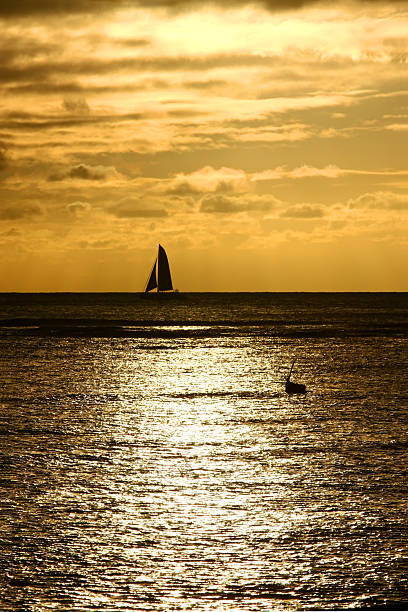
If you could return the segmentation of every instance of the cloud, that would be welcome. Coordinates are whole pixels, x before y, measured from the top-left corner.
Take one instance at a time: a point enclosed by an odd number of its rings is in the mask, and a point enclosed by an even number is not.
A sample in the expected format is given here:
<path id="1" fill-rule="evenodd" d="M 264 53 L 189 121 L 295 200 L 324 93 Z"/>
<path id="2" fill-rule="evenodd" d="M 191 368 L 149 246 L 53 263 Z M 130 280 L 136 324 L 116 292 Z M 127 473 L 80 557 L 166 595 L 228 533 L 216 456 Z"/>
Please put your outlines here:
<path id="1" fill-rule="evenodd" d="M 80 201 L 77 201 L 67 204 L 66 208 L 70 214 L 71 214 L 76 217 L 80 217 L 82 216 L 90 210 L 90 206 L 89 203 Z"/>
<path id="2" fill-rule="evenodd" d="M 139 113 L 115 114 L 101 114 L 90 116 L 81 115 L 71 116 L 50 116 L 21 111 L 3 112 L 0 116 L 0 128 L 11 130 L 11 129 L 25 131 L 31 130 L 36 131 L 42 131 L 46 129 L 56 129 L 60 128 L 65 129 L 98 124 L 106 124 L 118 122 L 138 121 L 143 118 L 143 114 Z"/>
<path id="3" fill-rule="evenodd" d="M 69 170 L 67 177 L 72 178 L 76 178 L 86 180 L 102 180 L 106 179 L 108 175 L 112 170 L 111 168 L 105 168 L 100 166 L 96 167 L 92 167 L 81 164 Z"/>
<path id="4" fill-rule="evenodd" d="M 272 196 L 252 196 L 248 194 L 242 194 L 234 196 L 230 196 L 221 194 L 206 195 L 201 201 L 200 208 L 200 212 L 204 213 L 227 214 L 234 214 L 244 212 L 267 212 L 271 210 L 278 201 Z"/>
<path id="5" fill-rule="evenodd" d="M 0 220 L 17 220 L 25 218 L 29 218 L 42 215 L 42 210 L 40 206 L 36 204 L 30 203 L 22 203 L 18 204 L 8 205 L 4 207 L 0 206 Z"/>
<path id="6" fill-rule="evenodd" d="M 147 205 L 141 200 L 126 199 L 121 201 L 118 203 L 110 206 L 106 209 L 108 213 L 118 218 L 155 218 L 166 217 L 168 213 L 164 208 L 161 208 L 156 205 L 151 206 Z"/>
<path id="7" fill-rule="evenodd" d="M 349 172 L 334 165 L 330 165 L 323 168 L 317 168 L 305 165 L 288 171 L 285 167 L 278 167 L 273 169 L 251 174 L 251 180 L 253 181 L 276 180 L 284 178 L 293 178 L 297 179 L 313 177 L 336 178 Z"/>
<path id="8" fill-rule="evenodd" d="M 45 0 L 20 0 L 16 1 L 10 0 L 2 0 L 0 7 L 0 16 L 7 17 L 11 16 L 15 17 L 22 16 L 28 16 L 38 14 L 49 14 L 50 10 L 50 4 Z M 90 0 L 54 0 L 51 10 L 55 13 L 91 12 L 91 7 L 95 8 L 95 4 Z M 107 5 L 111 3 L 101 0 L 100 5 Z"/>
<path id="9" fill-rule="evenodd" d="M 90 113 L 90 108 L 86 101 L 85 97 L 81 96 L 74 97 L 66 97 L 63 102 L 63 109 L 68 112 L 72 114 L 79 115 L 86 115 Z"/>
<path id="10" fill-rule="evenodd" d="M 167 55 L 146 57 L 108 57 L 104 59 L 84 57 L 80 59 L 75 58 L 70 60 L 63 58 L 58 60 L 54 57 L 27 62 L 27 56 L 15 57 L 12 60 L 6 56 L 0 67 L 0 78 L 3 83 L 23 81 L 31 82 L 35 79 L 45 81 L 51 78 L 63 78 L 61 84 L 63 88 L 67 75 L 84 76 L 91 75 L 101 75 L 122 72 L 152 72 L 193 71 L 200 72 L 211 69 L 253 67 L 259 66 L 265 68 L 276 65 L 280 59 L 276 56 L 266 56 L 257 54 L 227 53 L 210 53 L 203 56 L 180 55 L 172 56 Z"/>
<path id="11" fill-rule="evenodd" d="M 112 248 L 114 244 L 114 241 L 107 239 L 101 239 L 99 240 L 82 240 L 78 242 L 78 246 L 79 246 L 81 250 L 104 250 Z"/>
<path id="12" fill-rule="evenodd" d="M 3 237 L 10 238 L 14 239 L 19 237 L 22 236 L 22 232 L 20 230 L 13 227 L 8 230 L 4 232 L 1 233 L 2 238 Z"/>
<path id="13" fill-rule="evenodd" d="M 239 202 L 235 201 L 230 198 L 223 196 L 207 196 L 201 201 L 200 211 L 206 213 L 236 213 L 242 211 L 242 207 Z"/>
<path id="14" fill-rule="evenodd" d="M 320 207 L 307 204 L 301 205 L 295 205 L 290 207 L 283 212 L 282 212 L 280 216 L 286 218 L 302 218 L 304 219 L 319 218 L 324 216 L 324 210 Z"/>
<path id="15" fill-rule="evenodd" d="M 215 168 L 211 166 L 205 166 L 189 174 L 179 173 L 176 176 L 176 186 L 185 183 L 197 191 L 228 191 L 243 192 L 250 191 L 251 187 L 247 175 L 243 170 L 226 167 Z"/>
<path id="16" fill-rule="evenodd" d="M 229 85 L 229 83 L 227 80 L 215 79 L 209 80 L 201 80 L 187 81 L 183 83 L 184 87 L 193 89 L 202 90 L 212 90 L 210 89 L 225 87 Z"/>
<path id="17" fill-rule="evenodd" d="M 72 118 L 62 117 L 51 117 L 41 116 L 27 112 L 22 112 L 13 112 L 3 113 L 2 118 L 0 121 L 0 128 L 25 131 L 29 130 L 41 131 L 45 129 L 60 128 L 66 128 L 75 127 L 79 125 L 84 125 L 98 122 L 101 118 L 76 117 Z"/>
<path id="18" fill-rule="evenodd" d="M 152 42 L 148 39 L 144 38 L 117 38 L 114 42 L 119 45 L 124 47 L 131 48 L 141 48 L 149 46 Z"/>
<path id="19" fill-rule="evenodd" d="M 379 192 L 367 193 L 356 198 L 349 200 L 348 206 L 352 209 L 378 209 L 398 211 L 408 211 L 408 194 L 400 194 L 384 191 L 377 191 Z"/>
<path id="20" fill-rule="evenodd" d="M 47 181 L 53 182 L 68 179 L 77 179 L 89 181 L 103 181 L 113 177 L 118 177 L 119 174 L 114 167 L 96 166 L 89 166 L 84 164 L 80 164 L 63 173 L 56 173 L 49 176 Z"/>
<path id="21" fill-rule="evenodd" d="M 6 155 L 6 148 L 5 144 L 0 141 L 0 171 L 4 170 L 7 166 L 8 165 L 8 161 Z"/>
<path id="22" fill-rule="evenodd" d="M 93 14 L 115 9 L 128 8 L 130 3 L 136 8 L 159 9 L 166 9 L 170 11 L 189 11 L 201 8 L 203 4 L 202 0 L 131 0 L 98 0 L 97 4 L 94 0 L 54 0 L 52 4 L 52 13 L 56 15 L 64 13 L 70 14 L 81 13 Z M 228 9 L 236 7 L 242 7 L 255 4 L 271 12 L 286 10 L 294 10 L 320 3 L 316 0 L 251 0 L 218 0 L 213 4 L 220 9 Z M 20 17 L 36 15 L 49 14 L 51 10 L 49 0 L 2 0 L 0 7 L 0 17 Z M 381 0 L 361 0 L 362 4 L 375 5 L 381 4 Z M 388 0 L 388 4 L 403 4 L 397 0 Z"/>
<path id="23" fill-rule="evenodd" d="M 318 178 L 336 179 L 340 177 L 349 176 L 367 176 L 390 177 L 403 177 L 408 175 L 408 171 L 404 170 L 372 170 L 374 171 L 367 170 L 347 169 L 341 168 L 335 165 L 330 165 L 320 168 L 305 165 L 289 170 L 283 166 L 272 169 L 265 170 L 261 172 L 253 173 L 249 176 L 251 181 L 262 181 L 279 180 L 288 178 L 291 179 Z"/>
<path id="24" fill-rule="evenodd" d="M 408 123 L 403 123 L 405 124 L 399 123 L 397 124 L 390 124 L 386 126 L 386 129 L 393 131 L 401 132 L 402 131 L 408 131 Z"/>
<path id="25" fill-rule="evenodd" d="M 333 165 L 330 165 L 323 168 L 316 168 L 305 165 L 291 171 L 287 173 L 287 176 L 291 178 L 321 177 L 330 178 L 337 178 L 344 175 L 345 171 Z"/>
<path id="26" fill-rule="evenodd" d="M 165 190 L 165 194 L 168 195 L 181 197 L 198 196 L 202 193 L 202 190 L 196 187 L 186 180 L 181 180 L 173 186 Z"/>

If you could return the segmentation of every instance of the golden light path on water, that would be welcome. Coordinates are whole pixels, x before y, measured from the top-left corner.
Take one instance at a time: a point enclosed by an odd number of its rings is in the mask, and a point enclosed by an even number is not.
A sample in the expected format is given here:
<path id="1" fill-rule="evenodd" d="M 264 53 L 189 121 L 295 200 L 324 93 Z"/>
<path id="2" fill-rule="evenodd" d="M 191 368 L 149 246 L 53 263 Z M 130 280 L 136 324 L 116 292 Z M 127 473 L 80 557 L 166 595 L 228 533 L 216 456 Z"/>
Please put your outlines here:
<path id="1" fill-rule="evenodd" d="M 221 326 L 203 330 L 201 326 L 171 326 L 143 337 L 37 337 L 2 339 L 7 391 L 1 405 L 5 459 L 3 465 L 7 513 L 0 542 L 7 568 L 8 589 L 4 612 L 64 610 L 83 612 L 168 611 L 185 610 L 243 612 L 278 610 L 357 608 L 370 601 L 385 601 L 393 592 L 402 598 L 404 553 L 403 527 L 406 499 L 402 484 L 404 433 L 401 428 L 404 396 L 395 379 L 395 366 L 403 362 L 403 341 L 376 337 L 345 339 L 274 337 L 253 326 L 226 330 Z M 287 396 L 283 385 L 293 357 L 297 357 L 293 378 L 305 383 L 311 392 L 304 396 Z M 369 371 L 370 393 L 363 389 Z"/>
<path id="2" fill-rule="evenodd" d="M 292 502 L 287 488 L 305 467 L 300 461 L 296 464 L 281 451 L 288 442 L 288 425 L 297 413 L 304 411 L 304 399 L 288 398 L 282 393 L 283 379 L 282 355 L 273 347 L 253 347 L 253 342 L 237 343 L 229 339 L 211 344 L 185 341 L 148 343 L 133 350 L 131 342 L 123 342 L 120 350 L 106 355 L 103 365 L 104 381 L 120 399 L 114 407 L 115 439 L 129 442 L 113 463 L 122 471 L 125 466 L 123 487 L 114 496 L 119 512 L 115 512 L 109 527 L 111 534 L 118 533 L 125 548 L 126 570 L 122 580 L 135 584 L 148 593 L 153 590 L 162 600 L 157 609 L 188 609 L 196 598 L 210 599 L 201 609 L 218 610 L 231 609 L 269 609 L 268 595 L 284 601 L 289 595 L 282 592 L 293 572 L 305 571 L 298 558 L 294 567 L 293 550 L 285 554 L 285 546 L 274 552 L 274 542 L 290 538 L 290 532 L 299 528 L 308 518 L 303 509 Z M 234 604 L 234 599 L 247 595 L 257 600 L 254 608 Z M 272 416 L 274 425 L 265 429 Z M 290 362 L 288 354 L 284 367 Z"/>

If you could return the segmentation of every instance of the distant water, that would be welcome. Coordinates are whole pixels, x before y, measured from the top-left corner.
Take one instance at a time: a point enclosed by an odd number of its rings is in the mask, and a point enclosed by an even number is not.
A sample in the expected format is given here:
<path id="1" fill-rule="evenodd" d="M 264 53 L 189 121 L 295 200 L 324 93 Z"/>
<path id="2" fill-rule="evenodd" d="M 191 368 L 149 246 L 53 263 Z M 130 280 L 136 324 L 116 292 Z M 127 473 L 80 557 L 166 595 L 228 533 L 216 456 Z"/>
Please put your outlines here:
<path id="1" fill-rule="evenodd" d="M 220 611 L 253 612 L 276 610 L 404 609 L 408 607 L 407 534 L 408 294 L 241 294 L 190 294 L 156 300 L 133 294 L 0 294 L 0 610 L 24 612 Z M 292 379 L 307 384 L 307 396 L 287 396 L 283 385 L 293 357 L 297 357 Z"/>

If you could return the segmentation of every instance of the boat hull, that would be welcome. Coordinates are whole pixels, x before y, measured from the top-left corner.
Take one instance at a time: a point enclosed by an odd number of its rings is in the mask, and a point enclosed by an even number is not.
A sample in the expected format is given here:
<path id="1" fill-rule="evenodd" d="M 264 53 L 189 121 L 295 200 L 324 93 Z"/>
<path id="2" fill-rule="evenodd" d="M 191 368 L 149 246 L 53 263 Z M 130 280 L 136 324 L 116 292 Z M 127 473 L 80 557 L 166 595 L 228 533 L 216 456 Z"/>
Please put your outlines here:
<path id="1" fill-rule="evenodd" d="M 145 292 L 140 294 L 140 298 L 153 301 L 162 302 L 170 301 L 176 299 L 180 299 L 181 295 L 178 291 L 170 291 L 168 292 Z"/>
<path id="2" fill-rule="evenodd" d="M 287 380 L 285 385 L 285 389 L 288 394 L 305 394 L 306 392 L 306 387 L 304 384 L 296 383 Z"/>

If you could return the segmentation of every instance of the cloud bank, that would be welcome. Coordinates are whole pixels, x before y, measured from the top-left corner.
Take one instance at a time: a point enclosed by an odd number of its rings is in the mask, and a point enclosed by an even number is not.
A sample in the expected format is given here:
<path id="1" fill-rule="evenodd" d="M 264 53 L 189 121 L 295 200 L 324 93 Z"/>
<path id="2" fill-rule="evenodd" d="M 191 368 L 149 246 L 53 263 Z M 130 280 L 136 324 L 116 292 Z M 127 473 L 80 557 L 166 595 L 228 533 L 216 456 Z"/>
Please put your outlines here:
<path id="1" fill-rule="evenodd" d="M 388 274 L 382 274 L 385 288 L 393 266 L 400 271 L 408 235 L 408 170 L 406 164 L 408 125 L 408 89 L 406 83 L 408 11 L 404 3 L 371 0 L 330 5 L 300 0 L 244 2 L 81 0 L 46 2 L 4 0 L 1 4 L 0 84 L 0 288 L 22 291 L 28 265 L 34 278 L 47 276 L 31 262 L 74 261 L 70 254 L 77 253 L 81 274 L 92 287 L 92 272 L 116 260 L 131 291 L 139 282 L 137 260 L 144 271 L 153 245 L 160 241 L 178 255 L 186 279 L 195 256 L 222 266 L 226 258 L 243 260 L 250 252 L 259 267 L 259 279 L 242 290 L 279 290 L 279 285 L 262 285 L 273 260 L 285 252 L 302 261 L 326 248 L 327 265 L 337 260 L 346 247 L 357 254 L 370 251 L 369 278 L 376 278 L 375 262 L 390 261 Z M 210 289 L 211 276 L 202 273 L 200 290 Z M 346 287 L 348 278 L 343 278 L 337 287 Z M 72 268 L 70 278 L 80 271 Z"/>
<path id="2" fill-rule="evenodd" d="M 215 0 L 206 4 L 201 0 L 100 0 L 96 3 L 92 0 L 54 0 L 51 6 L 47 0 L 3 0 L 0 6 L 0 17 L 10 17 L 27 16 L 39 14 L 56 15 L 67 13 L 91 14 L 96 12 L 116 10 L 124 8 L 165 9 L 169 11 L 194 11 L 206 5 L 212 6 L 220 10 L 257 5 L 261 8 L 271 12 L 294 10 L 319 4 L 319 0 Z M 362 4 L 372 5 L 381 4 L 383 0 L 360 0 Z M 404 4 L 397 0 L 388 0 L 387 4 Z"/>

